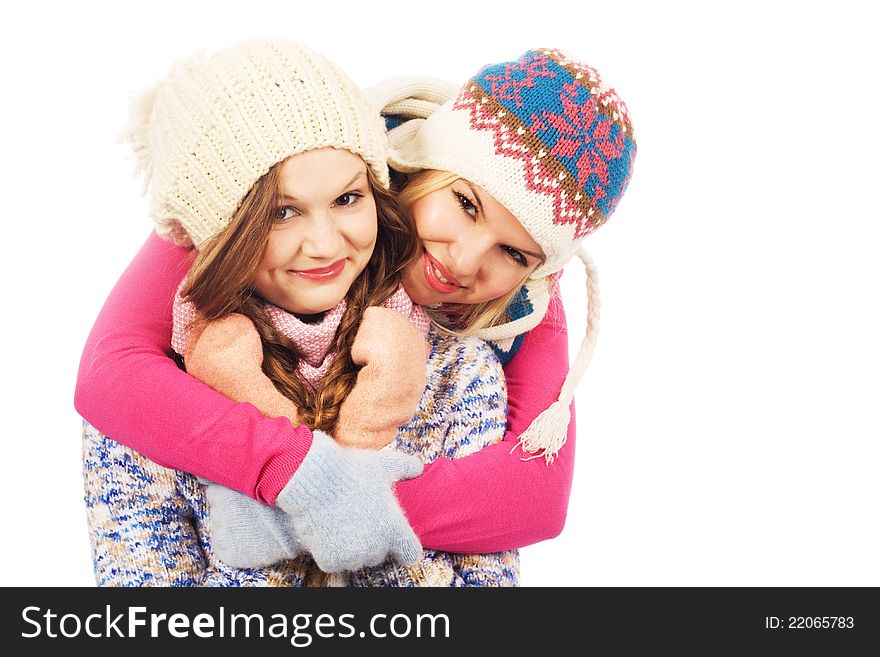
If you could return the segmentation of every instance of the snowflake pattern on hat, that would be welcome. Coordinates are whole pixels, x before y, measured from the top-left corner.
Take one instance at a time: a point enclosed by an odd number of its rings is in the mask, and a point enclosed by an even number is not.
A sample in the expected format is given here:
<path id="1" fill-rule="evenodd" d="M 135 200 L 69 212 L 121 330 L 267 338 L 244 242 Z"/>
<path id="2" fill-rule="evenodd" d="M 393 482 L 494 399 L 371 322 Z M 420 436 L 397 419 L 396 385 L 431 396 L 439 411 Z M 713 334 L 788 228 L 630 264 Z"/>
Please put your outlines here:
<path id="1" fill-rule="evenodd" d="M 571 224 L 575 226 L 574 239 L 580 239 L 604 223 L 615 208 L 629 182 L 636 148 L 628 110 L 614 90 L 604 85 L 596 70 L 568 58 L 558 49 L 526 52 L 519 60 L 485 67 L 462 90 L 452 105 L 454 109 L 468 111 L 472 129 L 493 131 L 496 155 L 522 160 L 524 167 L 526 188 L 553 198 L 553 223 L 557 225 Z"/>

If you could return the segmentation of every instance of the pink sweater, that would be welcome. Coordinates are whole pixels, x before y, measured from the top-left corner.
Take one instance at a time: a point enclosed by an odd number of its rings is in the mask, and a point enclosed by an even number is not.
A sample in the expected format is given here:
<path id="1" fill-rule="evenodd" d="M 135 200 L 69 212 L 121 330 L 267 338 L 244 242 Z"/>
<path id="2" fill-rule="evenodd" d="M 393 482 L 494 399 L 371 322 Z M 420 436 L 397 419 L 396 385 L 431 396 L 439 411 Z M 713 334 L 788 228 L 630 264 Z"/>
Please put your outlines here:
<path id="1" fill-rule="evenodd" d="M 292 428 L 287 418 L 266 418 L 253 405 L 234 403 L 179 369 L 170 358 L 173 297 L 191 262 L 189 249 L 174 246 L 153 233 L 115 286 L 98 317 L 86 343 L 80 365 L 74 401 L 77 411 L 99 430 L 163 466 L 196 474 L 272 505 L 311 447 L 311 432 L 305 427 Z M 555 400 L 568 368 L 567 330 L 561 304 L 555 302 L 541 324 L 527 334 L 519 351 L 505 367 L 509 400 L 508 431 L 503 441 L 459 460 L 437 459 L 418 478 L 397 483 L 396 495 L 425 548 L 466 553 L 492 552 L 522 547 L 559 535 L 564 525 L 573 474 L 575 438 L 574 414 L 568 430 L 568 440 L 551 466 L 539 458 L 523 462 L 527 455 L 516 445 L 519 435 L 541 411 Z"/>

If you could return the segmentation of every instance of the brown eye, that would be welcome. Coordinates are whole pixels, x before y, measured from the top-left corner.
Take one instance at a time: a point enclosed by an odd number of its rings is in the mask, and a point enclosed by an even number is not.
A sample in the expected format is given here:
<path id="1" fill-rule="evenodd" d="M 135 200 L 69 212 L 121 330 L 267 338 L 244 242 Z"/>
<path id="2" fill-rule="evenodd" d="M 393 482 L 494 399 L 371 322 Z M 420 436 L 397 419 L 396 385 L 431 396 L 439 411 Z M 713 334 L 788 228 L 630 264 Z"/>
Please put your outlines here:
<path id="1" fill-rule="evenodd" d="M 341 206 L 349 206 L 355 204 L 361 197 L 362 195 L 351 192 L 339 196 L 335 201 L 335 204 Z"/>
<path id="2" fill-rule="evenodd" d="M 475 204 L 465 195 L 459 192 L 453 192 L 461 208 L 472 217 L 475 217 L 477 212 L 477 208 Z"/>
<path id="3" fill-rule="evenodd" d="M 293 207 L 287 206 L 277 208 L 275 216 L 275 221 L 280 222 L 286 221 L 292 218 L 298 214 L 296 212 Z"/>

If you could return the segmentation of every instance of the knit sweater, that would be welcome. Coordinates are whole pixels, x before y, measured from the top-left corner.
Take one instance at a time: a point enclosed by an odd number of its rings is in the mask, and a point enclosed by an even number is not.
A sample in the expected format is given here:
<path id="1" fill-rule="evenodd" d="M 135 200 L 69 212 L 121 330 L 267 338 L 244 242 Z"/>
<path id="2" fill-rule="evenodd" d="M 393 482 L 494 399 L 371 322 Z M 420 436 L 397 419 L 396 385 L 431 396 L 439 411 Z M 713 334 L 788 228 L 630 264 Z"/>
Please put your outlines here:
<path id="1" fill-rule="evenodd" d="M 161 467 L 131 449 L 113 441 L 85 423 L 83 438 L 83 467 L 87 513 L 97 583 L 101 586 L 500 586 L 518 585 L 519 559 L 516 551 L 468 556 L 426 549 L 421 563 L 405 567 L 388 562 L 380 566 L 332 576 L 323 575 L 307 556 L 260 569 L 233 569 L 216 559 L 211 546 L 210 515 L 202 485 L 191 475 Z M 507 400 L 500 362 L 485 343 L 474 338 L 458 339 L 432 331 L 429 337 L 432 349 L 427 368 L 427 386 L 414 418 L 398 432 L 394 447 L 418 456 L 426 462 L 463 457 L 503 438 Z"/>
<path id="2" fill-rule="evenodd" d="M 236 404 L 181 371 L 169 357 L 173 296 L 190 263 L 190 251 L 167 243 L 153 233 L 114 288 L 95 323 L 82 355 L 74 403 L 82 416 L 103 431 L 162 465 L 190 472 L 272 504 L 311 446 L 311 434 L 306 427 L 293 428 L 285 418 L 267 418 L 249 404 Z M 441 457 L 427 466 L 421 477 L 397 483 L 395 493 L 424 546 L 455 552 L 490 552 L 528 545 L 558 535 L 564 523 L 570 491 L 574 458 L 574 418 L 569 426 L 567 442 L 551 466 L 538 459 L 523 461 L 528 455 L 517 446 L 519 435 L 541 411 L 554 401 L 568 368 L 567 334 L 562 306 L 555 301 L 543 321 L 525 336 L 516 355 L 504 366 L 509 396 L 508 429 L 502 441 L 456 461 Z M 233 449 L 238 456 L 234 461 L 227 458 Z"/>

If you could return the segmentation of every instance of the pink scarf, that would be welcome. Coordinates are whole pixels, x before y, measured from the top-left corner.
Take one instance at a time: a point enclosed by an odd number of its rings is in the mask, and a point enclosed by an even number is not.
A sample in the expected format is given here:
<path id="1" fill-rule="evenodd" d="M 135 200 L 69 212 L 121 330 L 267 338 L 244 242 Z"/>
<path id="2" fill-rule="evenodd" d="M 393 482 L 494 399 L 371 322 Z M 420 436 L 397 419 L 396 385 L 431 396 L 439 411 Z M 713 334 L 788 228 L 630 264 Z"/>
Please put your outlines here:
<path id="1" fill-rule="evenodd" d="M 265 301 L 264 307 L 270 320 L 278 331 L 293 341 L 301 355 L 297 368 L 297 375 L 304 381 L 315 388 L 330 366 L 335 352 L 330 351 L 340 322 L 347 306 L 345 300 L 327 312 L 319 323 L 305 323 L 289 312 Z M 191 337 L 190 326 L 197 317 L 197 312 L 193 303 L 183 300 L 180 295 L 185 280 L 178 289 L 174 299 L 173 312 L 172 348 L 179 354 L 185 354 Z M 423 334 L 427 335 L 430 320 L 420 306 L 416 306 L 401 287 L 381 306 L 396 310 L 411 321 Z"/>

